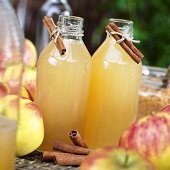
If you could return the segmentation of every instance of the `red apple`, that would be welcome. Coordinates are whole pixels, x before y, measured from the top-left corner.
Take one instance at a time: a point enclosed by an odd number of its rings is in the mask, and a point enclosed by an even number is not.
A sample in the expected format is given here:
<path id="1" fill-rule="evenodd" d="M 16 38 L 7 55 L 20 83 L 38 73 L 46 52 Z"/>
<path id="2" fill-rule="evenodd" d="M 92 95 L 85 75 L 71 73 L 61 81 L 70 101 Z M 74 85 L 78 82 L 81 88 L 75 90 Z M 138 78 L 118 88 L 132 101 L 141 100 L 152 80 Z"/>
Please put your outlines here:
<path id="1" fill-rule="evenodd" d="M 22 79 L 22 86 L 26 88 L 31 96 L 31 100 L 35 100 L 34 99 L 36 84 L 36 68 L 28 66 L 25 66 L 24 69 Z"/>
<path id="2" fill-rule="evenodd" d="M 169 112 L 170 114 L 170 105 L 168 105 L 164 107 L 160 110 L 163 112 Z"/>
<path id="3" fill-rule="evenodd" d="M 151 163 L 144 158 L 138 153 L 136 151 L 122 148 L 110 146 L 111 147 L 107 147 L 99 149 L 95 151 L 86 158 L 80 167 L 80 170 L 155 170 L 155 169 Z"/>
<path id="4" fill-rule="evenodd" d="M 23 58 L 24 64 L 28 65 L 32 67 L 34 67 L 36 65 L 37 59 L 37 54 L 36 49 L 34 45 L 30 40 L 26 39 L 25 40 L 24 53 Z"/>
<path id="5" fill-rule="evenodd" d="M 137 120 L 137 121 L 130 126 L 123 134 L 120 139 L 120 141 L 119 146 L 124 147 L 137 150 L 137 151 L 153 163 L 157 170 L 170 170 L 170 114 L 165 112 L 160 112 L 153 115 L 150 115 Z"/>
<path id="6" fill-rule="evenodd" d="M 38 107 L 30 100 L 25 98 L 21 98 L 19 103 L 19 117 L 18 121 L 17 138 L 17 146 L 16 155 L 19 156 L 23 156 L 28 154 L 32 152 L 40 146 L 43 140 L 44 136 L 44 131 L 43 120 L 42 115 Z M 6 116 L 11 119 L 17 120 L 17 110 L 18 100 L 18 96 L 14 95 L 7 95 L 1 98 L 0 99 L 0 115 L 2 114 Z"/>

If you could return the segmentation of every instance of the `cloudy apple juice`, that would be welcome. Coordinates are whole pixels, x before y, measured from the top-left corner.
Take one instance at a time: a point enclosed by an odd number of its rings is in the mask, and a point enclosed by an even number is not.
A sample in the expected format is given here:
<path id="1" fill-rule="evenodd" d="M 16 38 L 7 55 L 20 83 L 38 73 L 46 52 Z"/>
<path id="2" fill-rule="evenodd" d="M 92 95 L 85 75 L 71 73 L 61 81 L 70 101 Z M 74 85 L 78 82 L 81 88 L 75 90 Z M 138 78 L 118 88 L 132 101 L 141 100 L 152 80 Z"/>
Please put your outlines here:
<path id="1" fill-rule="evenodd" d="M 92 58 L 92 70 L 90 86 L 90 90 L 88 100 L 88 106 L 86 116 L 85 141 L 89 147 L 94 148 L 101 147 L 109 145 L 117 145 L 120 137 L 124 130 L 135 120 L 137 115 L 138 93 L 141 75 L 141 63 L 139 64 L 135 63 L 132 59 L 118 43 L 114 39 L 109 33 L 106 39 L 103 43 L 95 53 Z M 124 28 L 128 28 L 128 24 L 132 22 L 123 20 L 124 24 Z"/>

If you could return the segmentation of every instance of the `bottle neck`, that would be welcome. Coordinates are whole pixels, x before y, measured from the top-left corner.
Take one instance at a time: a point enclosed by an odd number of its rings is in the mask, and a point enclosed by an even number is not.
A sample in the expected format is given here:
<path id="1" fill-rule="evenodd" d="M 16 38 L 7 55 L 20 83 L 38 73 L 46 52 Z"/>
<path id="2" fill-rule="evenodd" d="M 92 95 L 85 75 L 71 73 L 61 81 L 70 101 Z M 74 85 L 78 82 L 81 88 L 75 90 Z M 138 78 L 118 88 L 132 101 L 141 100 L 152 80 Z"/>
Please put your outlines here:
<path id="1" fill-rule="evenodd" d="M 82 40 L 83 32 L 83 18 L 78 17 L 74 16 L 66 16 L 60 15 L 57 23 L 59 29 L 61 33 L 61 36 L 64 38 L 78 40 Z"/>
<path id="2" fill-rule="evenodd" d="M 116 24 L 124 36 L 128 38 L 129 39 L 133 39 L 134 38 L 133 35 L 134 37 L 133 32 L 133 22 L 129 20 L 119 19 L 111 18 L 110 20 L 109 18 L 109 23 L 113 23 L 112 22 Z M 107 36 L 109 37 L 110 35 L 108 32 Z"/>

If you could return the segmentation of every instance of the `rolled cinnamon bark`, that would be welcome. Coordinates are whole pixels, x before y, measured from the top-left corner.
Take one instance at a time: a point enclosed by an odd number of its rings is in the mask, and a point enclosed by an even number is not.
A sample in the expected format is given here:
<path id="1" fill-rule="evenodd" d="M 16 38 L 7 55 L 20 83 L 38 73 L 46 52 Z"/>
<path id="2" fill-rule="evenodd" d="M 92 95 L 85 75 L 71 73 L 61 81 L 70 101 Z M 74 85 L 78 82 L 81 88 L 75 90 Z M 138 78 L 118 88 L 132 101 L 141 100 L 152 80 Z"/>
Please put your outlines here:
<path id="1" fill-rule="evenodd" d="M 51 37 L 55 44 L 60 54 L 63 55 L 66 51 L 66 49 L 64 45 L 63 40 L 60 35 L 58 37 L 56 43 L 54 40 L 57 34 L 57 32 L 53 35 L 52 36 L 53 37 Z M 43 22 L 45 26 L 46 26 L 48 31 L 51 36 L 52 33 L 52 32 L 56 30 L 56 28 L 54 24 L 54 22 L 52 18 L 48 16 L 46 16 L 43 18 Z"/>
<path id="2" fill-rule="evenodd" d="M 90 150 L 90 149 L 77 146 L 64 143 L 65 142 L 60 142 L 56 141 L 53 146 L 53 150 L 59 151 L 63 152 L 76 154 L 85 155 L 89 154 Z"/>
<path id="3" fill-rule="evenodd" d="M 42 154 L 42 161 L 46 162 L 53 161 L 55 156 L 55 153 L 57 152 L 53 151 L 43 151 Z"/>
<path id="4" fill-rule="evenodd" d="M 71 139 L 74 144 L 74 145 L 86 148 L 88 148 L 86 144 L 84 142 L 81 136 L 78 131 L 74 130 L 72 130 L 69 134 L 70 139 Z"/>
<path id="5" fill-rule="evenodd" d="M 55 152 L 54 163 L 56 164 L 64 166 L 79 166 L 84 160 L 86 156 L 84 155 L 78 155 L 67 153 L 61 153 L 57 152 L 56 154 Z"/>
<path id="6" fill-rule="evenodd" d="M 120 44 L 119 42 L 120 45 L 129 55 L 137 64 L 139 64 L 141 60 L 131 49 L 131 48 L 128 47 L 124 41 L 123 40 Z M 113 32 L 114 31 L 108 24 L 105 28 L 109 33 Z M 118 35 L 114 34 L 111 34 L 112 37 L 117 41 L 121 39 Z"/>
<path id="7" fill-rule="evenodd" d="M 135 46 L 132 42 L 127 40 L 126 38 L 124 41 L 129 48 L 141 59 L 145 56 L 135 47 Z M 123 34 L 123 32 L 119 29 L 117 25 L 112 22 L 112 23 L 109 24 L 110 27 L 115 31 Z"/>

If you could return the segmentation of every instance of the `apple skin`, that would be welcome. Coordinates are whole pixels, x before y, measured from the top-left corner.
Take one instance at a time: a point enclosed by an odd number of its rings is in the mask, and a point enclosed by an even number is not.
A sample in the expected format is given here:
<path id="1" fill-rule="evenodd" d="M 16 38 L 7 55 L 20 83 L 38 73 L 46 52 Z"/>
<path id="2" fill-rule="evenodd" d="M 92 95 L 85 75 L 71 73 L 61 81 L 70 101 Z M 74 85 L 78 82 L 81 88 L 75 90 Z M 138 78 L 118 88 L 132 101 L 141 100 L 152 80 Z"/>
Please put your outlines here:
<path id="1" fill-rule="evenodd" d="M 37 72 L 35 67 L 26 66 L 25 64 L 24 69 L 21 64 L 17 65 L 11 65 L 9 66 L 5 69 L 0 70 L 0 81 L 8 85 L 9 89 L 9 94 L 19 94 L 20 86 L 20 80 L 19 82 L 21 75 L 21 71 L 22 73 L 22 83 L 21 83 L 23 87 L 27 90 L 29 94 L 29 98 L 33 101 L 35 93 L 36 81 L 36 76 Z"/>
<path id="2" fill-rule="evenodd" d="M 35 103 L 34 104 L 31 100 L 24 98 L 20 98 L 19 111 L 18 127 L 17 132 L 17 148 L 16 155 L 19 156 L 23 156 L 28 154 L 32 152 L 40 146 L 43 140 L 44 136 L 44 129 L 42 115 Z M 3 114 L 12 119 L 17 120 L 17 104 L 18 96 L 14 95 L 8 95 L 0 99 L 0 114 Z"/>
<path id="3" fill-rule="evenodd" d="M 138 153 L 136 151 L 123 148 L 119 147 L 110 146 L 99 149 L 98 149 L 88 156 L 87 156 L 83 162 L 80 167 L 80 170 L 155 170 L 155 169 L 152 164 Z"/>
<path id="4" fill-rule="evenodd" d="M 161 109 L 161 112 L 166 112 L 170 113 L 170 105 L 168 105 L 164 107 Z"/>
<path id="5" fill-rule="evenodd" d="M 166 112 L 160 112 L 153 115 L 150 115 L 139 119 L 128 128 L 123 134 L 120 139 L 119 146 L 128 148 L 136 150 L 142 155 L 153 163 L 157 170 L 170 170 L 170 114 Z"/>
<path id="6" fill-rule="evenodd" d="M 9 87 L 4 83 L 0 83 L 0 98 L 6 96 L 9 92 Z"/>
<path id="7" fill-rule="evenodd" d="M 32 98 L 31 94 L 29 92 L 25 87 L 21 86 L 21 96 L 22 98 L 26 98 L 31 100 Z"/>
<path id="8" fill-rule="evenodd" d="M 22 86 L 26 88 L 28 91 L 30 95 L 30 98 L 33 102 L 35 94 L 36 82 L 36 77 L 37 71 L 36 73 L 36 68 L 28 67 L 30 66 L 25 66 L 24 69 L 22 77 Z"/>
<path id="9" fill-rule="evenodd" d="M 34 45 L 30 40 L 26 39 L 25 40 L 24 47 L 24 51 L 23 60 L 24 64 L 32 67 L 36 67 L 35 66 L 37 62 L 37 54 L 36 49 Z"/>

